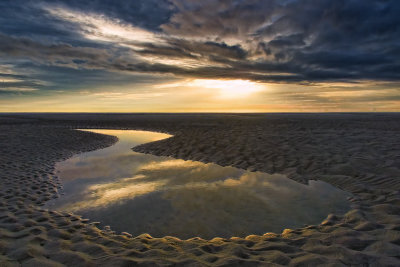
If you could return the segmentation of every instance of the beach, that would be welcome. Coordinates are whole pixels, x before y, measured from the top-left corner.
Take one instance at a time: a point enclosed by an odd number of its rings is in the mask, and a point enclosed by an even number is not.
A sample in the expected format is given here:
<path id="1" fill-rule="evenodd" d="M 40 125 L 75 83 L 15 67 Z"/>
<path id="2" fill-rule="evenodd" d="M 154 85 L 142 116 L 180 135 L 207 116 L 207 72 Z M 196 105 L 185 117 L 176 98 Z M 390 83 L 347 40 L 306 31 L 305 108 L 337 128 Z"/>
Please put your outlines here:
<path id="1" fill-rule="evenodd" d="M 0 114 L 0 266 L 156 266 L 312 266 L 318 265 L 331 266 L 400 266 L 400 115 L 395 113 L 257 114 L 36 114 Z M 133 236 L 128 233 L 115 233 L 112 228 L 97 228 L 98 223 L 74 214 L 41 208 L 47 201 L 58 197 L 62 184 L 54 170 L 55 164 L 76 154 L 110 146 L 117 141 L 116 137 L 74 130 L 91 128 L 144 130 L 172 134 L 170 138 L 133 147 L 133 151 L 234 167 L 251 171 L 282 174 L 299 183 L 307 184 L 309 180 L 318 180 L 326 182 L 351 194 L 351 210 L 342 216 L 331 214 L 318 225 L 308 225 L 295 229 L 287 229 L 282 232 L 226 238 L 217 237 L 207 240 L 195 237 L 184 240 L 171 236 L 154 238 L 147 234 Z"/>

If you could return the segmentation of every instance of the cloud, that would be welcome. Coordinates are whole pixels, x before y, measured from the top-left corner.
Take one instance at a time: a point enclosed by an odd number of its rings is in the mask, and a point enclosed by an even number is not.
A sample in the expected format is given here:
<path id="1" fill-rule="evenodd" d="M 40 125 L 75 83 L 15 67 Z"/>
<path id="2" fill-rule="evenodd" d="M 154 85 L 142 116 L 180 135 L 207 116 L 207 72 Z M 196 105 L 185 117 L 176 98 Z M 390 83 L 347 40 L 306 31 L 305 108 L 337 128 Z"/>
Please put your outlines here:
<path id="1" fill-rule="evenodd" d="M 48 12 L 51 16 L 55 17 L 65 22 L 68 22 L 75 25 L 82 37 L 88 39 L 98 41 L 110 42 L 114 43 L 119 42 L 128 43 L 132 45 L 136 43 L 151 42 L 149 43 L 161 42 L 156 33 L 125 23 L 119 19 L 113 18 L 109 18 L 101 14 L 82 12 L 77 11 L 63 7 L 55 6 L 44 6 L 43 9 Z"/>
<path id="2" fill-rule="evenodd" d="M 0 54 L 3 58 L 30 59 L 45 64 L 64 65 L 69 64 L 72 66 L 76 66 L 80 63 L 74 61 L 75 59 L 84 61 L 85 62 L 89 62 L 88 65 L 92 62 L 101 62 L 106 60 L 110 56 L 105 50 L 86 47 L 75 47 L 69 44 L 62 43 L 54 44 L 45 44 L 34 41 L 28 38 L 7 36 L 7 35 L 0 34 Z"/>
<path id="3" fill-rule="evenodd" d="M 135 1 L 125 1 L 103 0 L 82 1 L 78 0 L 51 0 L 49 1 L 42 1 L 42 6 L 58 6 L 84 13 L 97 14 L 101 14 L 107 17 L 119 19 L 122 23 L 134 25 L 140 28 L 152 31 L 158 31 L 160 25 L 167 22 L 175 10 L 175 7 L 167 0 L 157 0 Z"/>
<path id="4" fill-rule="evenodd" d="M 395 72 L 400 66 L 398 53 L 399 45 L 399 17 L 395 14 L 400 11 L 400 4 L 395 1 L 332 1 L 328 0 L 318 1 L 305 0 L 291 1 L 204 1 L 200 4 L 194 1 L 186 1 L 174 0 L 179 12 L 173 15 L 168 23 L 161 26 L 166 32 L 174 35 L 197 39 L 203 36 L 203 39 L 227 40 L 231 45 L 240 44 L 247 49 L 247 58 L 238 64 L 229 64 L 232 68 L 237 70 L 241 66 L 248 66 L 246 76 L 250 78 L 249 71 L 281 71 L 290 73 L 305 81 L 348 79 L 362 79 L 369 78 L 398 80 L 399 76 Z M 260 79 L 269 80 L 268 75 Z M 283 76 L 282 81 L 288 78 Z"/>

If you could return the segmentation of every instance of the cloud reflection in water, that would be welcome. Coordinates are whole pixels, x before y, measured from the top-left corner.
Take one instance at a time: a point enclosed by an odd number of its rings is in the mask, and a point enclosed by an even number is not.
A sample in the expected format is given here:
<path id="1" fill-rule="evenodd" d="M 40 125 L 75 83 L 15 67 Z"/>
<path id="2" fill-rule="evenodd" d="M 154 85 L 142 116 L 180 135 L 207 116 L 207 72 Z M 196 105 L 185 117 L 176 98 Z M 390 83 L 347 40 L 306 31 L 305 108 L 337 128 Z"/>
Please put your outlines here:
<path id="1" fill-rule="evenodd" d="M 66 195 L 48 204 L 55 209 L 71 211 L 110 226 L 116 231 L 127 231 L 135 235 L 147 232 L 154 236 L 174 235 L 183 238 L 199 236 L 203 238 L 241 236 L 282 230 L 289 227 L 299 227 L 305 224 L 319 223 L 330 212 L 341 213 L 349 208 L 346 198 L 348 194 L 321 181 L 311 181 L 308 186 L 298 183 L 278 174 L 271 175 L 259 172 L 250 172 L 232 167 L 224 167 L 214 164 L 207 164 L 133 152 L 130 148 L 139 144 L 169 137 L 168 135 L 150 132 L 115 130 L 93 130 L 93 132 L 116 135 L 120 141 L 112 147 L 77 155 L 57 165 L 57 169 L 64 185 Z"/>

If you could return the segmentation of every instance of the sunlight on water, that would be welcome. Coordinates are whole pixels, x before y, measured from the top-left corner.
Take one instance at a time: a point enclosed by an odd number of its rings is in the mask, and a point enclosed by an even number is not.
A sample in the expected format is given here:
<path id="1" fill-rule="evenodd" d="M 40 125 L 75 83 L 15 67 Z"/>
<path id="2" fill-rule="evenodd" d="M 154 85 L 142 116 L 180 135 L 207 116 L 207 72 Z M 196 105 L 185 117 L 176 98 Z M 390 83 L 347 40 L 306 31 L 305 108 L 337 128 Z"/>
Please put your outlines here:
<path id="1" fill-rule="evenodd" d="M 136 236 L 145 232 L 157 237 L 169 235 L 185 238 L 199 236 L 203 238 L 241 236 L 271 232 L 278 232 L 286 228 L 300 227 L 306 224 L 317 224 L 330 213 L 343 213 L 349 209 L 349 205 L 345 198 L 350 195 L 322 181 L 311 181 L 307 186 L 288 179 L 284 175 L 250 172 L 232 167 L 222 167 L 218 165 L 177 159 L 133 152 L 131 148 L 137 145 L 170 137 L 170 135 L 160 133 L 128 130 L 89 130 L 93 132 L 117 136 L 120 140 L 111 147 L 77 155 L 56 165 L 56 169 L 64 187 L 64 196 L 48 203 L 47 207 L 54 209 L 74 212 L 95 221 L 100 221 L 103 226 L 110 225 L 112 229 L 120 232 L 127 231 Z"/>

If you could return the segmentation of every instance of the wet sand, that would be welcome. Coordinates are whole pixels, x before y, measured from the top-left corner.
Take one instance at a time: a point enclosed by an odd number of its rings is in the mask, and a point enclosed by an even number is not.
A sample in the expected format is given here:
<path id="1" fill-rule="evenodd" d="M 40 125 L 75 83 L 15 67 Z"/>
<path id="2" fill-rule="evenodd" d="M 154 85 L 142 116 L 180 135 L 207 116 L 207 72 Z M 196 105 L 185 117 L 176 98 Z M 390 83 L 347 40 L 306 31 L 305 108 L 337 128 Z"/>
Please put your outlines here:
<path id="1" fill-rule="evenodd" d="M 35 114 L 7 115 L 0 116 L 0 266 L 56 266 L 60 265 L 93 266 L 103 265 L 112 266 L 158 265 L 227 266 L 243 265 L 254 266 L 292 265 L 296 266 L 335 265 L 400 266 L 400 114 L 187 114 L 183 115 L 137 114 L 133 115 L 125 114 L 106 115 L 102 114 Z M 318 225 L 312 225 L 297 229 L 287 229 L 280 233 L 205 240 L 198 238 L 182 240 L 173 237 L 155 238 L 145 234 L 133 238 L 129 233 L 115 234 L 110 228 L 99 229 L 96 222 L 91 222 L 77 215 L 41 209 L 45 202 L 57 196 L 61 185 L 54 172 L 55 163 L 82 151 L 89 151 L 108 146 L 116 142 L 116 138 L 87 132 L 72 131 L 73 128 L 97 128 L 138 129 L 164 132 L 175 135 L 171 138 L 135 147 L 134 151 L 199 161 L 263 172 L 285 174 L 293 180 L 304 183 L 310 180 L 322 180 L 353 194 L 351 211 L 342 216 L 330 215 Z"/>

